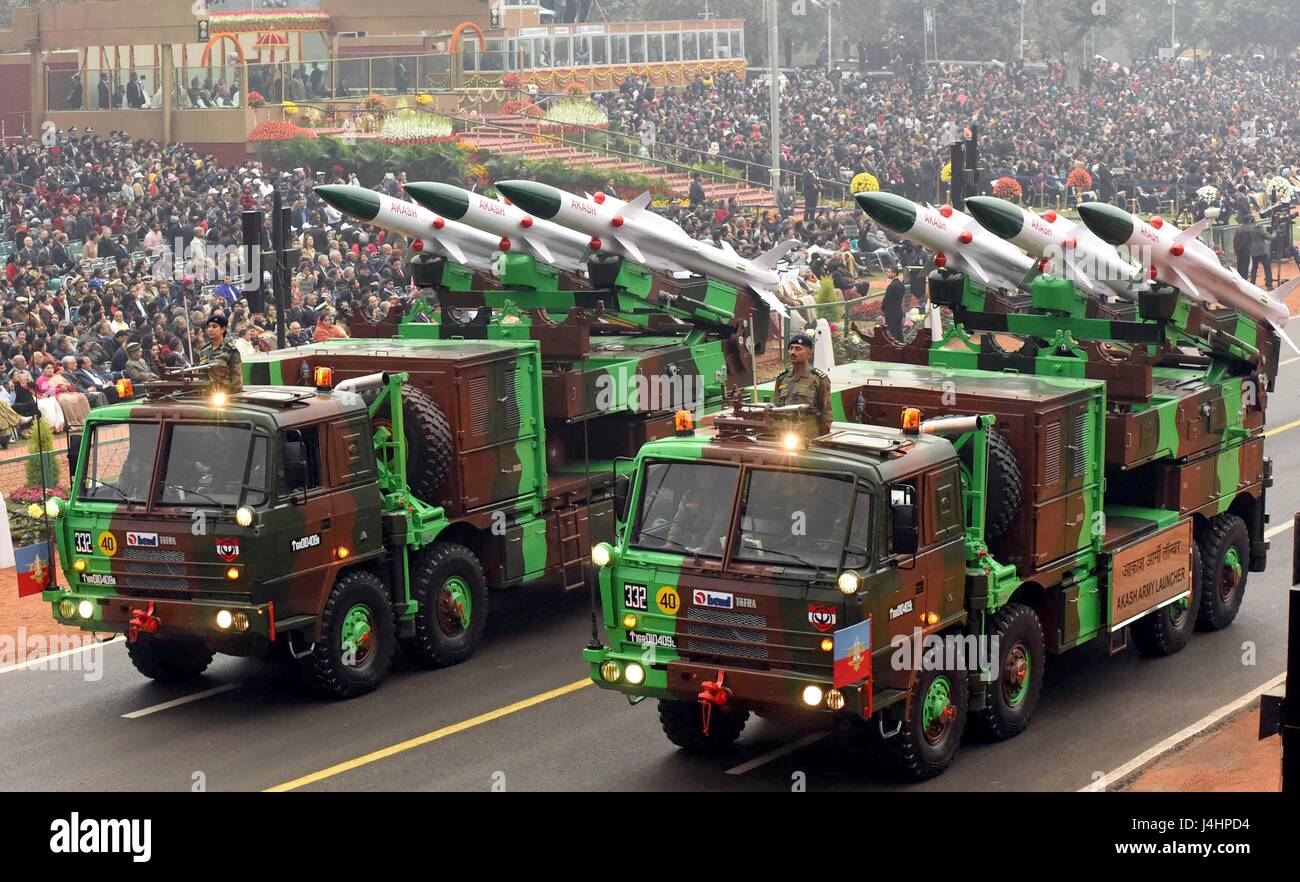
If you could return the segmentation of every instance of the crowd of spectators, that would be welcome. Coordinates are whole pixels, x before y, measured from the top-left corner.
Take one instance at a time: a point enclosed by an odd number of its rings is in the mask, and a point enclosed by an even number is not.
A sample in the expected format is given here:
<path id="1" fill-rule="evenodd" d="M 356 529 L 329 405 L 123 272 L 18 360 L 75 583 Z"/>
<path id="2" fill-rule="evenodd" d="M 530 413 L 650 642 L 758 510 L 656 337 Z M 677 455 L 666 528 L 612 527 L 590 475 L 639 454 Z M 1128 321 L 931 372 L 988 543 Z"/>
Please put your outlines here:
<path id="1" fill-rule="evenodd" d="M 301 256 L 293 274 L 286 323 L 289 346 L 345 335 L 354 318 L 381 319 L 410 293 L 405 240 L 348 221 L 310 192 L 315 183 L 359 183 L 349 170 L 272 169 L 256 161 L 227 167 L 192 148 L 73 128 L 50 137 L 9 140 L 0 155 L 0 253 L 5 253 L 0 302 L 0 445 L 17 436 L 39 412 L 55 427 L 79 422 L 88 408 L 113 400 L 118 377 L 143 380 L 198 360 L 208 318 L 221 312 L 244 354 L 275 347 L 275 308 L 246 292 L 238 267 L 241 211 L 268 207 L 276 189 L 285 201 Z M 996 65 L 901 68 L 882 79 L 867 71 L 796 70 L 785 75 L 784 160 L 805 200 L 756 209 L 709 201 L 698 182 L 662 211 L 696 237 L 754 255 L 787 238 L 803 242 L 811 281 L 828 274 L 840 290 L 860 290 L 865 272 L 921 262 L 851 206 L 829 211 L 817 196 L 844 197 L 853 175 L 870 171 L 883 187 L 926 202 L 944 198 L 941 170 L 950 143 L 978 125 L 989 179 L 1003 173 L 1018 178 L 1027 195 L 1062 193 L 1071 168 L 1089 169 L 1096 199 L 1133 199 L 1140 187 L 1187 197 L 1208 183 L 1223 193 L 1224 217 L 1252 213 L 1242 192 L 1258 193 L 1276 176 L 1295 176 L 1300 58 L 1267 61 L 1221 58 L 1191 63 L 1145 62 L 1126 70 L 1099 60 L 1070 85 L 1064 69 Z M 724 75 L 665 90 L 634 77 L 601 99 L 622 131 L 647 133 L 660 146 L 695 149 L 759 183 L 768 180 L 767 87 Z M 402 174 L 395 169 L 378 188 L 400 198 Z"/>
<path id="2" fill-rule="evenodd" d="M 245 354 L 275 348 L 275 307 L 248 296 L 240 260 L 241 211 L 249 207 L 269 208 L 271 194 L 277 187 L 290 207 L 295 239 L 301 246 L 286 315 L 287 345 L 346 336 L 346 323 L 355 313 L 381 319 L 410 285 L 404 242 L 349 223 L 309 192 L 314 180 L 302 169 L 274 173 L 257 162 L 230 168 L 190 148 L 74 129 L 58 132 L 56 144 L 29 138 L 7 143 L 0 158 L 0 247 L 7 251 L 0 286 L 0 365 L 6 389 L 0 393 L 0 445 L 26 429 L 16 423 L 41 411 L 55 429 L 77 424 L 87 408 L 115 399 L 115 379 L 146 380 L 200 359 L 206 323 L 216 312 L 226 316 L 237 344 Z M 269 247 L 269 219 L 262 243 Z"/>

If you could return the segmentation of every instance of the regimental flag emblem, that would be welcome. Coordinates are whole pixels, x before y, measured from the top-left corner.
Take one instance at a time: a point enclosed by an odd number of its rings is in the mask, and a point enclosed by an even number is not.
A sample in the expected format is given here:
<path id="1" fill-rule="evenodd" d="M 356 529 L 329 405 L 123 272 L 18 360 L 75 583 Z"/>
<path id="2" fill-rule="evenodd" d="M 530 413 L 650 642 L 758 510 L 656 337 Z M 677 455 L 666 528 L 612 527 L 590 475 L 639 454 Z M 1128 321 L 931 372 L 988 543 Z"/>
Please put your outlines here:
<path id="1" fill-rule="evenodd" d="M 50 586 L 49 550 L 46 543 L 37 543 L 14 549 L 19 597 L 23 597 L 37 594 Z"/>
<path id="2" fill-rule="evenodd" d="M 863 621 L 833 632 L 833 686 L 837 689 L 871 679 L 871 620 L 868 618 Z"/>
<path id="3" fill-rule="evenodd" d="M 238 559 L 240 555 L 240 546 L 238 538 L 216 538 L 215 548 L 218 554 L 225 562 L 232 563 Z"/>

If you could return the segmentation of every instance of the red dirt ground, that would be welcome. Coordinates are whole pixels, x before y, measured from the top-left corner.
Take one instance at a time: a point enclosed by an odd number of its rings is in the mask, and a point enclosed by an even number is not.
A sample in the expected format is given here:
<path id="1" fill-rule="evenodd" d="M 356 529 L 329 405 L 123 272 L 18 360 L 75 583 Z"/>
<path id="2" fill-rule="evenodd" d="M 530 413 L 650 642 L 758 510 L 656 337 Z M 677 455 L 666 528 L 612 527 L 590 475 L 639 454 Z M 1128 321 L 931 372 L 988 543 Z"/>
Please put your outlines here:
<path id="1" fill-rule="evenodd" d="M 1183 748 L 1162 757 L 1126 785 L 1118 789 L 1139 792 L 1277 792 L 1280 787 L 1281 747 L 1279 735 L 1258 741 L 1259 705 L 1255 704 L 1239 712 L 1211 732 L 1197 737 Z"/>

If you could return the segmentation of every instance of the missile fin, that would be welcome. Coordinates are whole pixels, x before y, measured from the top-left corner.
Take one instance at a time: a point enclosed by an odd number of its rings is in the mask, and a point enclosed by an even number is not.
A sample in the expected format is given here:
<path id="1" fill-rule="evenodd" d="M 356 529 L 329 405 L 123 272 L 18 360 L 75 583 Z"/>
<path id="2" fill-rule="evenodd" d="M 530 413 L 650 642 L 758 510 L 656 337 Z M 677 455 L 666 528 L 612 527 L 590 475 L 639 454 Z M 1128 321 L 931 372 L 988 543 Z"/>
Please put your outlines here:
<path id="1" fill-rule="evenodd" d="M 782 257 L 799 244 L 798 240 L 791 239 L 782 241 L 772 248 L 760 255 L 750 263 L 757 268 L 767 270 L 774 270 Z"/>
<path id="2" fill-rule="evenodd" d="M 1187 243 L 1193 240 L 1199 239 L 1200 235 L 1204 230 L 1210 224 L 1212 219 L 1208 217 L 1204 217 L 1190 226 L 1179 232 L 1174 238 L 1174 243 Z"/>
<path id="3" fill-rule="evenodd" d="M 992 279 L 982 266 L 972 255 L 961 253 L 961 260 L 967 264 L 980 282 L 987 285 L 992 283 Z"/>
<path id="4" fill-rule="evenodd" d="M 788 312 L 786 306 L 771 291 L 758 288 L 753 289 L 766 304 L 780 315 L 784 317 L 788 316 Z"/>
<path id="5" fill-rule="evenodd" d="M 1170 265 L 1170 268 L 1180 281 L 1182 289 L 1197 300 L 1206 301 L 1207 299 L 1182 271 L 1178 267 Z"/>
<path id="6" fill-rule="evenodd" d="M 646 264 L 646 259 L 638 247 L 632 242 L 624 237 L 616 236 L 612 238 L 627 254 L 632 260 L 640 264 Z"/>
<path id="7" fill-rule="evenodd" d="M 469 262 L 467 257 L 459 245 L 449 239 L 437 239 L 437 245 L 447 252 L 451 259 L 459 263 L 468 265 Z"/>
<path id="8" fill-rule="evenodd" d="M 1270 320 L 1269 323 L 1273 329 L 1279 336 L 1297 355 L 1300 355 L 1300 347 L 1287 335 L 1283 329 L 1277 322 Z"/>
<path id="9" fill-rule="evenodd" d="M 527 232 L 523 237 L 529 248 L 533 250 L 536 256 L 544 262 L 548 264 L 554 264 L 555 260 L 553 255 L 545 243 L 543 237 L 537 236 Z"/>
<path id="10" fill-rule="evenodd" d="M 1292 294 L 1300 289 L 1300 275 L 1280 285 L 1271 292 L 1267 292 L 1269 297 L 1278 302 L 1284 302 Z"/>
<path id="11" fill-rule="evenodd" d="M 650 192 L 646 191 L 639 195 L 634 199 L 619 208 L 619 214 L 626 219 L 632 218 L 642 213 L 648 207 L 652 197 Z"/>

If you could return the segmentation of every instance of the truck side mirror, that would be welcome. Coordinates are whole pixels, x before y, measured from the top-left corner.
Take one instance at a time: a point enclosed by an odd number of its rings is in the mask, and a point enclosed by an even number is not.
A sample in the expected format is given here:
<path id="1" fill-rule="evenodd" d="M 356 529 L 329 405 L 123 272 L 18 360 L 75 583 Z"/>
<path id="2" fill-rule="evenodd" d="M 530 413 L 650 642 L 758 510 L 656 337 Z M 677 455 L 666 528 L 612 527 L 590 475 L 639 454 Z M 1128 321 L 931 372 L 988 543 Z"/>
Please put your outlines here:
<path id="1" fill-rule="evenodd" d="M 906 556 L 913 556 L 917 553 L 918 541 L 917 516 L 916 505 L 908 503 L 903 503 L 891 505 L 892 522 L 891 527 L 892 536 L 891 549 L 895 555 Z"/>
<path id="2" fill-rule="evenodd" d="M 289 490 L 294 491 L 306 488 L 307 480 L 307 468 L 305 443 L 301 441 L 286 441 L 283 445 L 286 484 Z"/>
<path id="3" fill-rule="evenodd" d="M 614 498 L 617 519 L 621 524 L 627 521 L 631 484 L 630 477 L 625 474 L 617 476 L 615 485 Z"/>

